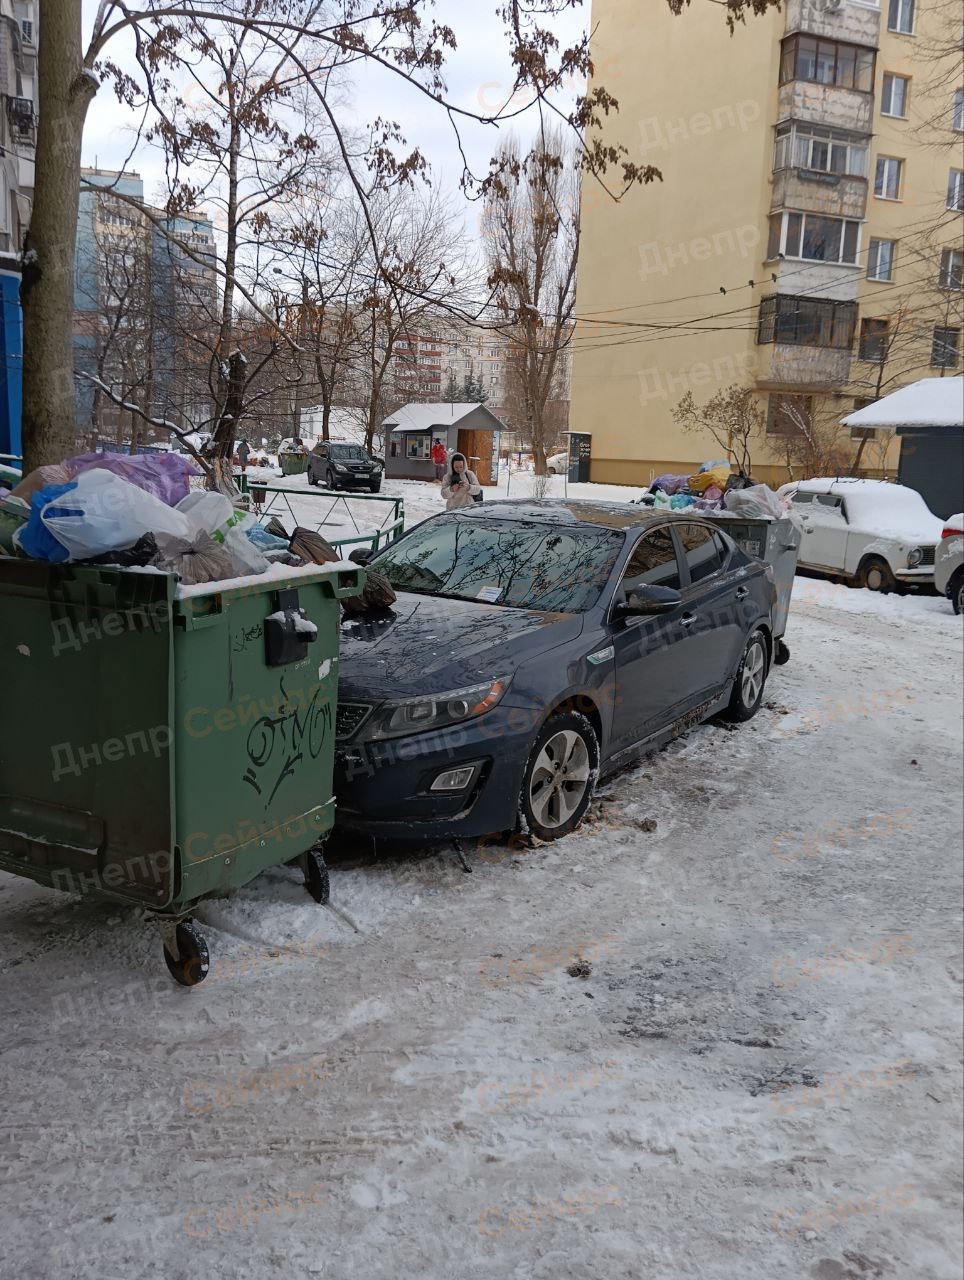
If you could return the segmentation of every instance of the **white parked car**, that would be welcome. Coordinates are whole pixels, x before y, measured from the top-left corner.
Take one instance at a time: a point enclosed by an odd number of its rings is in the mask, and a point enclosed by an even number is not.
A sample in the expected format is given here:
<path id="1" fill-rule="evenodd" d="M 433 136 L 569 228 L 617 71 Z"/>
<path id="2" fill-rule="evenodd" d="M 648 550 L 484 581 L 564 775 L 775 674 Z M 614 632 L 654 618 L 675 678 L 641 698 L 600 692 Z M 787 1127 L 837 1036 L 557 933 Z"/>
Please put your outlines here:
<path id="1" fill-rule="evenodd" d="M 924 586 L 934 584 L 935 549 L 941 538 L 943 522 L 930 511 L 920 494 L 909 487 L 877 480 L 822 478 L 784 484 L 779 495 L 791 497 L 794 514 L 800 518 L 803 534 L 798 560 L 799 566 L 844 579 L 874 591 L 892 591 L 898 584 Z"/>
<path id="2" fill-rule="evenodd" d="M 934 583 L 936 590 L 950 599 L 957 614 L 964 612 L 964 514 L 960 513 L 948 518 L 944 524 L 941 541 L 936 548 Z"/>
<path id="3" fill-rule="evenodd" d="M 568 473 L 569 461 L 569 457 L 567 452 L 559 452 L 547 458 L 547 469 L 550 474 L 560 475 Z"/>

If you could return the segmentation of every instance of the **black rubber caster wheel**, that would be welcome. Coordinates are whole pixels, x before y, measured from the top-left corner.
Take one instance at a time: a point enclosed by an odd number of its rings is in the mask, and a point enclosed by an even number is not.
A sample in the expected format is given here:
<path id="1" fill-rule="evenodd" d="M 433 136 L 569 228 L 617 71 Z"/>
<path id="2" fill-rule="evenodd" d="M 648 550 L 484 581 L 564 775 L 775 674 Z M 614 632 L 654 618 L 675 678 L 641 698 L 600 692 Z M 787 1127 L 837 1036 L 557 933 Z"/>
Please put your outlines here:
<path id="1" fill-rule="evenodd" d="M 207 977 L 210 966 L 208 945 L 193 921 L 181 922 L 176 926 L 175 935 L 178 957 L 174 957 L 165 944 L 164 955 L 169 972 L 176 982 L 187 987 L 198 985 Z"/>
<path id="2" fill-rule="evenodd" d="M 790 659 L 790 650 L 782 638 L 777 641 L 774 659 L 774 665 L 780 666 L 786 664 Z"/>
<path id="3" fill-rule="evenodd" d="M 330 897 L 330 876 L 322 853 L 313 850 L 304 855 L 304 866 L 305 888 L 314 900 L 321 905 L 328 904 Z"/>

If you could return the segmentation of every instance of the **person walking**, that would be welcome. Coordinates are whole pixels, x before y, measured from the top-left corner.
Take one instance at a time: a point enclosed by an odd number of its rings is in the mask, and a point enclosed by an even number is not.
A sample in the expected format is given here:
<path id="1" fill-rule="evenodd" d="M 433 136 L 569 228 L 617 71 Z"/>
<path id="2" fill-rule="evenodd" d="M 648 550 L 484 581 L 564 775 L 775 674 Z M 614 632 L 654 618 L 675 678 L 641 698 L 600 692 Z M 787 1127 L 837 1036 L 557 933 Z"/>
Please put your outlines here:
<path id="1" fill-rule="evenodd" d="M 243 437 L 237 447 L 236 451 L 241 470 L 245 472 L 250 454 L 250 447 L 246 439 Z"/>
<path id="2" fill-rule="evenodd" d="M 446 501 L 446 510 L 453 510 L 472 505 L 476 495 L 481 495 L 482 488 L 473 472 L 468 469 L 465 457 L 460 453 L 454 453 L 451 459 L 451 467 L 442 484 L 441 495 Z"/>
<path id="3" fill-rule="evenodd" d="M 435 467 L 435 478 L 437 482 L 441 482 L 445 473 L 447 458 L 447 451 L 444 445 L 439 438 L 435 438 L 432 445 L 430 453 L 431 459 Z"/>

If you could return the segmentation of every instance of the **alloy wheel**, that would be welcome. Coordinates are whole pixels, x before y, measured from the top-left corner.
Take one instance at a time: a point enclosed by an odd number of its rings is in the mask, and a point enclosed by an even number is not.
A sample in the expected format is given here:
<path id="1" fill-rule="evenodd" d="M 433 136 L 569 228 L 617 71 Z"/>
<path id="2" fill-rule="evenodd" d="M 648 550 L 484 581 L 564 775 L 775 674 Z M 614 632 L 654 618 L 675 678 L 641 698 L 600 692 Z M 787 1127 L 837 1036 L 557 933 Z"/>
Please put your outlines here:
<path id="1" fill-rule="evenodd" d="M 588 748 L 582 736 L 574 730 L 562 729 L 547 740 L 540 751 L 532 770 L 529 787 L 529 800 L 533 815 L 541 826 L 549 829 L 563 826 L 573 816 L 583 799 L 590 784 L 591 766 Z"/>
<path id="2" fill-rule="evenodd" d="M 744 660 L 741 679 L 741 692 L 743 700 L 746 706 L 751 706 L 755 703 L 761 692 L 765 675 L 765 658 L 762 644 L 754 643 L 749 647 Z"/>

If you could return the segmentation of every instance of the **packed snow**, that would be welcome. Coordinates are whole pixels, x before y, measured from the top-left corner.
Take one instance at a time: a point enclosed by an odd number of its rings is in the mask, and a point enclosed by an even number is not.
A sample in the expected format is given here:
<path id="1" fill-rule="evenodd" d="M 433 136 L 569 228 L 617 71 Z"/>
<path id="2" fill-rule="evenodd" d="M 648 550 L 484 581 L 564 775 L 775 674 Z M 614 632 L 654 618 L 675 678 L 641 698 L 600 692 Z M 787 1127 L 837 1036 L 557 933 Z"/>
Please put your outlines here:
<path id="1" fill-rule="evenodd" d="M 586 826 L 553 846 L 484 842 L 466 852 L 472 874 L 444 847 L 396 854 L 348 844 L 333 861 L 331 907 L 315 906 L 293 869 L 279 868 L 196 913 L 212 952 L 211 977 L 194 991 L 176 987 L 165 972 L 157 933 L 133 910 L 59 894 L 0 872 L 0 1080 L 4 1097 L 0 1274 L 23 1280 L 234 1280 L 241 1277 L 454 1280 L 959 1280 L 961 1264 L 961 622 L 938 596 L 883 596 L 798 578 L 787 633 L 792 661 L 772 672 L 763 708 L 747 726 L 704 725 L 603 786 Z M 405 495 L 409 522 L 442 506 L 428 485 L 388 484 Z"/>

